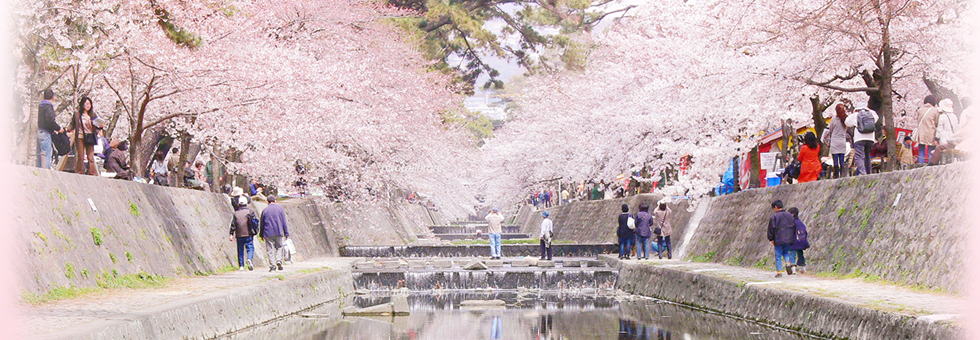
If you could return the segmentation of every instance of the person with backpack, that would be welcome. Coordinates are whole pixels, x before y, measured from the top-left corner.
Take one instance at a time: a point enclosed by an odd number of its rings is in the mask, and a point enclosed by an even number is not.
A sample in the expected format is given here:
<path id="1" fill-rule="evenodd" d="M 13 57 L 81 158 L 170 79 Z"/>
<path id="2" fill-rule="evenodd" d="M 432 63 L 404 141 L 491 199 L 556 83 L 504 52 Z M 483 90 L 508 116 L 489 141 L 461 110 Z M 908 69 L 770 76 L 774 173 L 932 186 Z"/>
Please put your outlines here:
<path id="1" fill-rule="evenodd" d="M 43 98 L 39 104 L 38 109 L 38 143 L 36 151 L 36 166 L 45 169 L 51 169 L 54 152 L 52 138 L 52 134 L 65 132 L 56 122 L 56 115 L 54 107 L 51 101 L 54 97 L 54 92 L 50 89 L 45 89 L 42 94 Z"/>
<path id="2" fill-rule="evenodd" d="M 622 204 L 622 214 L 619 215 L 618 219 L 617 236 L 619 240 L 619 260 L 630 259 L 630 251 L 632 246 L 635 241 L 635 235 L 634 231 L 636 227 L 636 222 L 634 217 L 629 212 L 629 206 L 626 204 Z"/>
<path id="3" fill-rule="evenodd" d="M 804 143 L 800 148 L 798 159 L 800 163 L 800 173 L 797 179 L 799 183 L 803 183 L 817 180 L 822 169 L 822 165 L 819 158 L 820 148 L 815 132 L 807 131 L 804 137 Z"/>
<path id="4" fill-rule="evenodd" d="M 788 275 L 792 275 L 795 261 L 795 252 L 790 252 L 790 246 L 795 242 L 796 236 L 796 227 L 795 220 L 792 214 L 783 210 L 783 204 L 781 200 L 774 200 L 771 205 L 773 212 L 767 228 L 767 237 L 774 249 L 775 253 L 775 261 L 777 272 L 776 277 L 782 277 L 784 266 Z"/>
<path id="5" fill-rule="evenodd" d="M 229 241 L 237 241 L 237 249 L 239 269 L 241 272 L 246 266 L 250 271 L 254 269 L 253 263 L 254 253 L 253 237 L 255 236 L 258 228 L 258 222 L 253 211 L 248 206 L 248 202 L 244 197 L 240 197 L 235 203 L 235 210 L 231 224 Z M 247 250 L 247 259 L 245 259 L 245 254 Z"/>
<path id="6" fill-rule="evenodd" d="M 934 95 L 928 95 L 924 98 L 923 105 L 917 109 L 917 113 L 919 120 L 918 126 L 913 133 L 913 139 L 919 146 L 917 162 L 923 164 L 929 162 L 929 157 L 935 149 L 938 144 L 936 133 L 940 111 L 935 107 L 939 104 Z"/>
<path id="7" fill-rule="evenodd" d="M 664 201 L 658 204 L 658 208 L 653 212 L 655 223 L 658 223 L 658 227 L 654 231 L 657 236 L 657 245 L 658 259 L 662 259 L 664 251 L 666 251 L 668 260 L 672 258 L 672 247 L 671 243 L 672 227 L 670 222 L 671 210 Z"/>
<path id="8" fill-rule="evenodd" d="M 639 207 L 639 211 L 636 217 L 637 252 L 637 259 L 649 259 L 649 255 L 648 248 L 650 247 L 649 240 L 652 235 L 653 222 L 653 216 L 648 212 L 649 208 L 649 204 L 643 202 Z M 649 252 L 653 252 L 651 248 Z"/>
<path id="9" fill-rule="evenodd" d="M 875 125 L 879 118 L 876 112 L 867 107 L 867 103 L 859 103 L 855 108 L 855 113 L 847 117 L 845 121 L 845 125 L 854 129 L 854 137 L 855 163 L 857 163 L 857 174 L 871 174 L 871 159 L 870 155 L 871 149 L 875 142 Z"/>
<path id="10" fill-rule="evenodd" d="M 264 240 L 268 254 L 270 266 L 270 271 L 283 270 L 282 263 L 285 257 L 285 242 L 289 237 L 289 233 L 284 209 L 279 205 L 275 203 L 277 199 L 277 195 L 271 194 L 267 197 L 269 204 L 261 213 L 261 218 L 259 236 Z"/>
<path id="11" fill-rule="evenodd" d="M 845 155 L 847 152 L 848 136 L 844 123 L 847 117 L 847 110 L 845 104 L 837 104 L 835 108 L 836 115 L 831 118 L 830 126 L 824 131 L 823 138 L 823 143 L 829 146 L 829 153 L 831 154 L 833 162 L 833 178 L 841 178 L 842 174 L 846 174 L 845 168 Z"/>
<path id="12" fill-rule="evenodd" d="M 799 211 L 797 207 L 792 207 L 786 210 L 793 215 L 796 229 L 796 236 L 794 241 L 789 248 L 790 252 L 795 252 L 796 261 L 793 267 L 797 273 L 802 274 L 806 272 L 805 268 L 806 264 L 804 253 L 804 251 L 810 247 L 807 237 L 808 237 L 805 224 L 799 219 Z"/>

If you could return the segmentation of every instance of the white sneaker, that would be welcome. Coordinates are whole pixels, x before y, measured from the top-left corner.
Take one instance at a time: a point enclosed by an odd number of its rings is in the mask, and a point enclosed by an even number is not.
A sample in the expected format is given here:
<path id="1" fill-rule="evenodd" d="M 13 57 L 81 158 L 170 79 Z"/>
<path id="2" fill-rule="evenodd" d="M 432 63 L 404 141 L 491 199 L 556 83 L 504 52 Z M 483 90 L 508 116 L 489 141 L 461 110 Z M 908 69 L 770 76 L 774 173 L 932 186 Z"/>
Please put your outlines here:
<path id="1" fill-rule="evenodd" d="M 252 271 L 254 269 L 253 265 L 252 260 L 246 260 L 246 265 L 249 271 Z"/>
<path id="2" fill-rule="evenodd" d="M 243 271 L 244 269 L 244 267 L 239 267 L 238 269 L 239 271 Z"/>

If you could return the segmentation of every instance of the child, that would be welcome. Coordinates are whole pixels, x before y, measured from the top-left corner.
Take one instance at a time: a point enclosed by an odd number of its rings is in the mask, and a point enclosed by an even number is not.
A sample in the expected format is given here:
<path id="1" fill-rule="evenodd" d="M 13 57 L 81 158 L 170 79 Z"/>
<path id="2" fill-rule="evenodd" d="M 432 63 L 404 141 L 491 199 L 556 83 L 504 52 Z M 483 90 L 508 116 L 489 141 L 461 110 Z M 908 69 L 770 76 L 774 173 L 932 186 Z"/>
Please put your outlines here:
<path id="1" fill-rule="evenodd" d="M 809 244 L 807 238 L 807 234 L 806 227 L 798 217 L 799 211 L 796 207 L 792 207 L 787 210 L 794 216 L 797 231 L 796 240 L 790 247 L 790 250 L 796 252 L 796 263 L 794 267 L 796 267 L 796 272 L 800 274 L 806 273 L 805 268 L 806 264 L 804 254 L 804 250 L 809 248 Z"/>
<path id="2" fill-rule="evenodd" d="M 914 162 L 914 158 L 912 154 L 912 137 L 906 136 L 903 141 L 900 148 L 898 158 L 899 158 L 900 166 L 902 170 L 907 170 Z"/>

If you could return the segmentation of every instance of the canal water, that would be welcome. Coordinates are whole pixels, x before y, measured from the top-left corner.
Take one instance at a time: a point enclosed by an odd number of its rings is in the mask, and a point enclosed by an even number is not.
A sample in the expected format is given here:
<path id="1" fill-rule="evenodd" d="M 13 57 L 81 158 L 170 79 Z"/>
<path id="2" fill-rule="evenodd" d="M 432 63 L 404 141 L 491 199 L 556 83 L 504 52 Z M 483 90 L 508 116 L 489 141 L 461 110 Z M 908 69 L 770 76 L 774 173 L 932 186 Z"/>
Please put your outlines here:
<path id="1" fill-rule="evenodd" d="M 358 339 L 445 339 L 452 340 L 475 339 L 625 339 L 649 340 L 752 339 L 778 340 L 787 339 L 814 339 L 788 331 L 771 328 L 756 323 L 700 311 L 653 299 L 630 295 L 611 296 L 574 294 L 551 292 L 499 292 L 452 291 L 440 293 L 424 292 L 409 293 L 410 316 L 392 317 L 344 317 L 340 311 L 346 305 L 365 307 L 391 301 L 389 293 L 375 292 L 370 294 L 354 296 L 322 305 L 306 311 L 225 336 L 219 339 L 316 339 L 321 340 Z M 502 307 L 474 307 L 460 306 L 466 300 L 502 300 L 507 304 Z"/>

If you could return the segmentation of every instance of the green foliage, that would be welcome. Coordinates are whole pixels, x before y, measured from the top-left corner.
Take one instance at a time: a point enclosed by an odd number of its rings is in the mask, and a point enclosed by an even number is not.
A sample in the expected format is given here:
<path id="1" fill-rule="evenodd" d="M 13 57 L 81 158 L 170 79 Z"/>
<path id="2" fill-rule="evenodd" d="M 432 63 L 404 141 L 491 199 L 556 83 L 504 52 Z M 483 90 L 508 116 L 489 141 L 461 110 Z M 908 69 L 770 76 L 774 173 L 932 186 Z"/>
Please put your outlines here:
<path id="1" fill-rule="evenodd" d="M 46 244 L 48 243 L 48 239 L 43 233 L 39 232 L 34 232 L 35 236 L 39 238 Z"/>
<path id="2" fill-rule="evenodd" d="M 92 227 L 90 229 L 95 245 L 100 246 L 102 245 L 103 241 L 103 236 L 101 232 L 98 228 Z"/>
<path id="3" fill-rule="evenodd" d="M 134 259 L 132 254 L 128 251 L 126 251 L 125 254 L 126 257 L 129 262 L 132 263 Z"/>
<path id="4" fill-rule="evenodd" d="M 65 277 L 69 279 L 73 279 L 76 275 L 75 270 L 75 268 L 71 262 L 66 262 L 65 265 L 65 274 L 64 272 Z"/>
<path id="5" fill-rule="evenodd" d="M 846 213 L 846 207 L 840 207 L 837 212 L 837 215 L 838 219 L 842 217 L 842 215 Z"/>
<path id="6" fill-rule="evenodd" d="M 118 262 L 116 257 L 115 254 L 110 252 L 109 255 L 110 258 L 113 264 L 116 264 Z"/>
<path id="7" fill-rule="evenodd" d="M 691 257 L 691 261 L 696 262 L 711 262 L 714 258 L 716 254 L 716 252 L 711 252 Z"/>
<path id="8" fill-rule="evenodd" d="M 156 4 L 151 2 L 151 3 L 154 8 L 154 13 L 157 17 L 159 26 L 161 27 L 165 34 L 171 41 L 180 46 L 192 49 L 196 49 L 202 44 L 202 40 L 199 36 L 176 25 L 172 19 L 170 12 Z"/>
<path id="9" fill-rule="evenodd" d="M 155 288 L 164 286 L 169 279 L 166 276 L 149 274 L 142 270 L 134 274 L 120 275 L 114 269 L 113 273 L 105 273 L 97 278 L 97 286 L 103 289 L 130 288 L 140 289 L 141 288 Z"/>
<path id="10" fill-rule="evenodd" d="M 285 280 L 285 276 L 281 274 L 279 274 L 274 277 L 278 278 L 281 281 Z"/>
<path id="11" fill-rule="evenodd" d="M 32 305 L 40 305 L 51 301 L 55 301 L 75 298 L 81 296 L 97 291 L 97 288 L 80 288 L 70 284 L 69 286 L 55 287 L 43 294 L 36 294 L 27 292 L 21 293 L 21 300 Z"/>
<path id="12" fill-rule="evenodd" d="M 135 203 L 131 202 L 130 203 L 130 212 L 132 216 L 138 217 L 140 216 L 140 212 L 139 208 Z"/>

